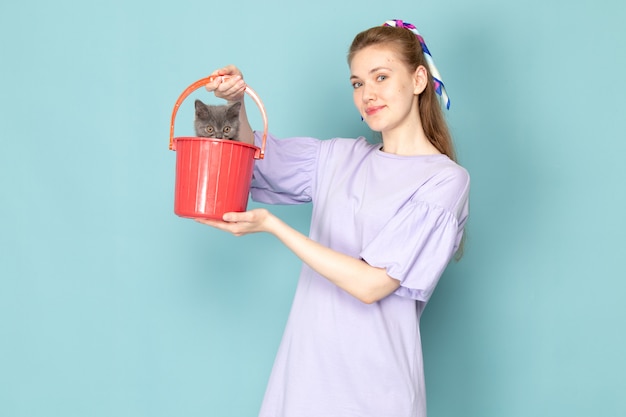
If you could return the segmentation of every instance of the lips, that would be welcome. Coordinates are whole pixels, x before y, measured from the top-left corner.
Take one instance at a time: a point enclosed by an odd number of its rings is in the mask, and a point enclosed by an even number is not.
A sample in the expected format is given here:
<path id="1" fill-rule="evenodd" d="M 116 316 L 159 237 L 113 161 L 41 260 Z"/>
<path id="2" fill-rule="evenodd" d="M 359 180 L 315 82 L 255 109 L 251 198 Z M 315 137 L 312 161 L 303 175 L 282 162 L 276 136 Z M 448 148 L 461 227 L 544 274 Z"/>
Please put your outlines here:
<path id="1" fill-rule="evenodd" d="M 370 116 L 376 113 L 381 110 L 384 106 L 372 106 L 374 107 L 369 107 L 365 109 L 365 113 Z"/>

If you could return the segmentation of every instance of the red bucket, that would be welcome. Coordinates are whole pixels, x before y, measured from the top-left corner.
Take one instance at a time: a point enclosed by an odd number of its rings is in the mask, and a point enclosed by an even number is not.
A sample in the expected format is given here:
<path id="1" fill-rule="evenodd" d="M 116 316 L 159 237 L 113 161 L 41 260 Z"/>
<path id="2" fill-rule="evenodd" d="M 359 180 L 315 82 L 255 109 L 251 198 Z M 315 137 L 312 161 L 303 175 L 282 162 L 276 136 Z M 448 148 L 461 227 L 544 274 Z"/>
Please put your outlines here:
<path id="1" fill-rule="evenodd" d="M 197 89 L 206 85 L 217 77 L 211 76 L 195 82 L 186 89 L 177 100 L 172 115 L 170 130 L 170 149 L 176 151 L 176 169 L 174 211 L 176 215 L 187 218 L 205 218 L 221 220 L 224 213 L 246 211 L 255 159 L 263 159 L 267 134 L 267 119 L 264 106 L 254 91 L 248 86 L 245 90 L 254 100 L 261 110 L 264 123 L 264 131 L 261 148 L 245 143 L 231 140 L 197 137 L 174 137 L 174 124 L 178 109 L 186 97 Z"/>

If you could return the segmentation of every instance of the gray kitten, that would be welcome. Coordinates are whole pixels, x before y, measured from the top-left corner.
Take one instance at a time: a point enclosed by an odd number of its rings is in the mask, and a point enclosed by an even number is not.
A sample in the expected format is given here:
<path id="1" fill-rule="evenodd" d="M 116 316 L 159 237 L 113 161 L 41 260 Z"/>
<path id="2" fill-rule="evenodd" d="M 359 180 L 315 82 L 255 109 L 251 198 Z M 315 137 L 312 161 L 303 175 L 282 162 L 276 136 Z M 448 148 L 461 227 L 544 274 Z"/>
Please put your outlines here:
<path id="1" fill-rule="evenodd" d="M 195 100 L 195 117 L 194 124 L 196 136 L 201 137 L 236 140 L 238 139 L 239 125 L 239 115 L 241 106 L 241 102 L 237 102 L 231 105 L 207 105 L 199 100 Z"/>

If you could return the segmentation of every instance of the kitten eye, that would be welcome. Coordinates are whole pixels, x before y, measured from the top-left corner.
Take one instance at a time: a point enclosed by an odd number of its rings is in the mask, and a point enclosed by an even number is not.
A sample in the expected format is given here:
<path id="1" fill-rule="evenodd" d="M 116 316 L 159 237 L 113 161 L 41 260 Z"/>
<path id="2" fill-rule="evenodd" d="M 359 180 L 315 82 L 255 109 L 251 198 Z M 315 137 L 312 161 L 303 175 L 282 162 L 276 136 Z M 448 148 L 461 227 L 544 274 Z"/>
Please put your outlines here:
<path id="1" fill-rule="evenodd" d="M 230 126 L 226 126 L 225 128 L 224 126 L 223 132 L 226 133 L 230 133 L 231 129 L 231 127 Z"/>
<path id="2" fill-rule="evenodd" d="M 207 126 L 205 129 L 207 133 L 211 134 L 215 131 L 214 130 L 213 126 Z"/>

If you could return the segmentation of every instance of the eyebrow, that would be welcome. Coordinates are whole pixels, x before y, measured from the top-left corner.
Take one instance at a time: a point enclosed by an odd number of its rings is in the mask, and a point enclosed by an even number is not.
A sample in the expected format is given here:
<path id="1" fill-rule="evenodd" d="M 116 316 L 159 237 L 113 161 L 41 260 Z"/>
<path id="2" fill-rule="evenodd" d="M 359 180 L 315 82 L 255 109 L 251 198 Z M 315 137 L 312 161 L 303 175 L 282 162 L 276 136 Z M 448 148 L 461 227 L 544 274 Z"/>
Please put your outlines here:
<path id="1" fill-rule="evenodd" d="M 384 67 L 380 66 L 382 67 L 377 67 L 370 70 L 368 73 L 369 74 L 375 73 L 381 70 L 384 70 L 391 71 L 391 69 L 387 67 Z M 353 80 L 351 79 L 360 78 L 354 75 L 351 75 L 350 79 Z"/>

